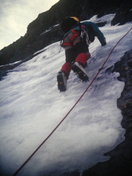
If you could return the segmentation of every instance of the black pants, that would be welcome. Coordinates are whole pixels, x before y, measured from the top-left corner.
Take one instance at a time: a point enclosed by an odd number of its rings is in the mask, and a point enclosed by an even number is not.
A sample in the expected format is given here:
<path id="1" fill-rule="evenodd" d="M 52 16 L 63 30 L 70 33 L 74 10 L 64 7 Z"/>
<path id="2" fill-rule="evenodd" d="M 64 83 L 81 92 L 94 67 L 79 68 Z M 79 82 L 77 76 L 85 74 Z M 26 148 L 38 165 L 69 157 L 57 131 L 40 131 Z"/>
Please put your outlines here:
<path id="1" fill-rule="evenodd" d="M 79 43 L 77 44 L 71 48 L 65 51 L 67 52 L 65 52 L 66 58 L 66 62 L 68 62 L 72 64 L 72 62 L 73 64 L 75 60 L 78 55 L 83 52 L 84 54 L 84 52 L 88 52 L 89 50 L 88 49 L 88 45 L 83 43 Z"/>

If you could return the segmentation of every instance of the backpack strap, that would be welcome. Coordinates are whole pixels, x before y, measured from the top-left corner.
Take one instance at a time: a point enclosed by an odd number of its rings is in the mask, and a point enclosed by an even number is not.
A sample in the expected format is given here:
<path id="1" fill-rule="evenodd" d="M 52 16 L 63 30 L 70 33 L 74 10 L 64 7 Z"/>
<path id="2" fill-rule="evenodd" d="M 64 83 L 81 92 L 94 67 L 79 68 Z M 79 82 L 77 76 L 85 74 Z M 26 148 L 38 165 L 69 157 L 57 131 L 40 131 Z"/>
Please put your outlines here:
<path id="1" fill-rule="evenodd" d="M 91 42 L 89 37 L 88 32 L 85 25 L 83 23 L 81 26 L 81 34 L 80 35 L 83 41 L 86 42 L 87 45 L 89 46 Z"/>
<path id="2" fill-rule="evenodd" d="M 72 36 L 71 36 L 70 40 L 73 41 L 79 36 L 80 36 L 80 31 L 78 31 L 74 29 L 72 29 L 71 32 L 72 32 Z"/>

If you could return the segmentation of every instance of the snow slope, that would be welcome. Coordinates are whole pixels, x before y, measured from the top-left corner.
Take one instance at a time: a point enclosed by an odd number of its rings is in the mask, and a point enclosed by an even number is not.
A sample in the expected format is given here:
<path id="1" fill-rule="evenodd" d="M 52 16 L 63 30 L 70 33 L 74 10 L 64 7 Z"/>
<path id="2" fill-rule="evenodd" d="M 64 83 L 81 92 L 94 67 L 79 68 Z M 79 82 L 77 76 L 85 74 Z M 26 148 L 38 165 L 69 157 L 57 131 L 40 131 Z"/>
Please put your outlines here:
<path id="1" fill-rule="evenodd" d="M 62 94 L 57 90 L 56 75 L 64 61 L 64 51 L 60 47 L 58 42 L 51 45 L 41 50 L 41 53 L 36 56 L 31 60 L 24 63 L 12 70 L 0 83 L 0 171 L 5 175 L 7 174 L 12 175 L 48 135 L 64 116 L 78 99 L 82 93 L 87 87 L 108 55 L 111 49 L 117 42 L 129 29 L 132 25 L 132 22 L 121 26 L 110 26 L 110 21 L 114 14 L 102 17 L 99 21 L 107 19 L 108 22 L 106 26 L 100 28 L 106 37 L 107 41 L 107 45 L 102 47 L 97 39 L 90 46 L 90 52 L 92 56 L 89 60 L 87 70 L 89 74 L 90 81 L 86 83 L 80 81 L 72 71 L 68 81 L 68 90 Z M 127 50 L 131 49 L 131 31 L 120 43 L 116 48 L 100 74 L 89 91 L 85 95 L 79 103 L 63 123 L 46 143 L 41 148 L 27 164 L 18 175 L 27 176 L 27 175 L 36 176 L 46 175 L 51 172 L 54 176 L 61 172 L 70 171 L 77 169 L 81 171 L 86 168 L 88 168 L 99 162 L 110 159 L 103 154 L 112 149 L 124 139 L 124 129 L 122 129 L 121 124 L 122 116 L 120 111 L 117 107 L 116 101 L 119 98 L 124 86 L 124 83 L 117 80 L 118 73 L 110 73 L 109 68 L 113 66 Z M 96 16 L 90 20 L 97 21 Z"/>

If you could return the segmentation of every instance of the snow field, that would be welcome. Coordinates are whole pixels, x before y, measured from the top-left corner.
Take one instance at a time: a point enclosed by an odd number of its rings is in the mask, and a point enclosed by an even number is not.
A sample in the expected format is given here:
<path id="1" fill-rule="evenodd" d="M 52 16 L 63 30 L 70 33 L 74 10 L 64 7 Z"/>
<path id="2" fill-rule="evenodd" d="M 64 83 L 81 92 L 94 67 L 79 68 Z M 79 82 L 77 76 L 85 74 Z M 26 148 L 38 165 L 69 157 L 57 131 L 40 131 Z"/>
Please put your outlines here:
<path id="1" fill-rule="evenodd" d="M 61 93 L 57 90 L 56 75 L 64 61 L 64 52 L 61 48 L 60 50 L 59 41 L 43 49 L 41 53 L 36 56 L 32 59 L 22 64 L 11 71 L 0 83 L 0 153 L 0 169 L 2 173 L 7 173 L 11 174 L 15 172 L 40 144 L 49 134 L 62 119 L 87 87 L 89 83 L 82 83 L 72 71 L 68 81 L 68 88 L 66 92 Z M 104 155 L 104 153 L 112 149 L 124 139 L 124 129 L 122 129 L 121 124 L 122 116 L 120 111 L 117 107 L 116 102 L 120 95 L 124 87 L 124 83 L 117 80 L 118 73 L 110 73 L 106 70 L 113 66 L 127 50 L 131 49 L 131 33 L 129 33 L 120 43 L 116 48 L 97 79 L 89 90 L 63 123 L 46 143 L 34 156 L 22 170 L 19 174 L 23 176 L 32 175 L 32 176 L 43 175 L 50 173 L 54 173 L 53 175 L 63 172 L 77 169 L 81 171 L 86 168 L 88 168 L 99 162 L 109 159 L 109 157 Z M 111 49 L 117 42 L 128 30 L 131 26 L 131 22 L 121 26 L 110 26 L 109 23 L 105 26 L 100 28 L 107 40 L 107 45 L 102 47 L 97 39 L 90 45 L 89 49 L 92 56 L 88 61 L 88 65 L 87 70 L 91 81 L 104 61 L 107 57 Z M 95 17 L 93 21 L 97 20 Z M 111 15 L 108 17 L 111 19 Z"/>

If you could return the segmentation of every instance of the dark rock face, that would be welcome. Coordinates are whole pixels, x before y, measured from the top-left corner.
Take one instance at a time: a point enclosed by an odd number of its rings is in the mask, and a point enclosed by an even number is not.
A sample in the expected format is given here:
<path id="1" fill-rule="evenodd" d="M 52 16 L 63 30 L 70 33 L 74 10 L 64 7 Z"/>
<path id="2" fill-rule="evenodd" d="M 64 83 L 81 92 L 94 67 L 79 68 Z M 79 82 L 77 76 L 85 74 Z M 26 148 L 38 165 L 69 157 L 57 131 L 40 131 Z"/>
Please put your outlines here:
<path id="1" fill-rule="evenodd" d="M 130 7 L 132 7 L 132 1 L 124 1 L 120 6 L 120 7 L 117 11 L 115 16 L 111 23 L 113 25 L 117 24 L 118 23 L 121 25 L 127 22 L 132 20 L 132 11 Z"/>
<path id="2" fill-rule="evenodd" d="M 62 34 L 60 29 L 59 26 L 55 26 L 56 24 L 60 24 L 60 23 L 64 17 L 68 16 L 78 16 L 81 20 L 88 19 L 94 15 L 96 15 L 101 16 L 109 13 L 113 13 L 117 12 L 115 19 L 113 19 L 112 23 L 113 25 L 118 23 L 122 24 L 126 22 L 126 21 L 130 21 L 132 20 L 132 16 L 131 15 L 132 11 L 130 10 L 132 6 L 130 0 L 108 0 L 106 4 L 106 0 L 99 0 L 101 1 L 95 0 L 61 0 L 53 6 L 49 11 L 39 14 L 38 18 L 36 19 L 31 23 L 29 25 L 27 29 L 27 32 L 24 37 L 22 37 L 12 44 L 7 47 L 6 47 L 0 51 L 0 65 L 7 64 L 16 61 L 25 59 L 32 55 L 33 53 L 54 42 L 61 40 L 63 34 Z M 124 5 L 125 2 L 125 7 Z"/>

